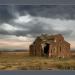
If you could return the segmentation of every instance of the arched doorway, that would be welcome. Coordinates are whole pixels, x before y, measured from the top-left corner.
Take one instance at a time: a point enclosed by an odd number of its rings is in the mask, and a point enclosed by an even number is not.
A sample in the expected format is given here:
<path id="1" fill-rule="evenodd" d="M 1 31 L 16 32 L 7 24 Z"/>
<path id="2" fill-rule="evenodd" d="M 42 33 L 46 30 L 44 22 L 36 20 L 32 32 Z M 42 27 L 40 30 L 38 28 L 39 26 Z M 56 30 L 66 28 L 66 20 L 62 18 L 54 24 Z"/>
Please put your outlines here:
<path id="1" fill-rule="evenodd" d="M 44 50 L 44 55 L 47 55 L 48 57 L 49 49 L 49 44 L 47 43 L 45 43 Z"/>

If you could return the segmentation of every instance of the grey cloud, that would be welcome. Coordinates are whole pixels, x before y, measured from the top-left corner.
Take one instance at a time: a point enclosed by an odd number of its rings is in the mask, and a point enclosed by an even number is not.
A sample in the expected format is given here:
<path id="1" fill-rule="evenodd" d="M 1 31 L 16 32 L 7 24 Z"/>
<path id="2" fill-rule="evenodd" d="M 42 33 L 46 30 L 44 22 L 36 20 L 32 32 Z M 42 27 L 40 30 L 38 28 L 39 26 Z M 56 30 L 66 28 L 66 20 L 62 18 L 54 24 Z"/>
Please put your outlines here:
<path id="1" fill-rule="evenodd" d="M 6 35 L 4 34 L 10 34 L 8 32 L 4 30 L 0 30 L 0 34 Z"/>
<path id="2" fill-rule="evenodd" d="M 75 5 L 0 5 L 0 22 L 9 22 L 9 20 L 16 18 L 16 14 L 14 13 L 19 13 L 21 16 L 27 14 L 28 13 L 33 16 L 38 16 L 43 17 L 54 18 L 67 19 L 75 19 Z"/>
<path id="3" fill-rule="evenodd" d="M 3 22 L 9 22 L 10 18 L 11 19 L 15 17 L 8 11 L 12 11 L 8 9 L 11 7 L 7 5 L 0 5 L 0 23 Z"/>
<path id="4" fill-rule="evenodd" d="M 73 30 L 65 30 L 61 31 L 54 31 L 58 34 L 60 34 L 64 35 L 65 38 L 70 38 L 71 34 L 72 34 Z"/>
<path id="5" fill-rule="evenodd" d="M 20 6 L 16 6 L 17 11 L 22 15 L 23 14 L 24 15 L 26 11 L 33 16 L 37 16 L 46 17 L 56 18 L 67 19 L 75 19 L 75 5 L 30 5 L 26 6 L 28 5 L 24 6 L 26 5 L 22 5 Z"/>
<path id="6" fill-rule="evenodd" d="M 5 30 L 1 30 L 0 28 L 0 34 L 6 35 L 10 35 L 11 37 L 11 35 L 22 36 L 27 36 L 29 34 L 33 36 L 31 37 L 36 37 L 38 35 L 42 33 L 49 33 L 47 34 L 59 33 L 63 34 L 66 38 L 67 37 L 71 36 L 71 32 L 72 34 L 73 30 L 68 30 L 70 29 L 61 31 L 54 30 L 52 25 L 50 24 L 48 25 L 48 24 L 44 22 L 44 23 L 40 21 L 36 20 L 36 22 L 36 24 L 33 23 L 35 20 L 32 20 L 32 22 L 30 22 L 24 25 L 25 24 L 20 24 L 13 22 L 13 19 L 17 18 L 16 17 L 15 13 L 17 12 L 17 13 L 21 15 L 19 16 L 23 16 L 27 14 L 27 13 L 32 16 L 37 17 L 39 16 L 40 17 L 52 18 L 56 19 L 54 18 L 65 19 L 72 19 L 70 20 L 75 19 L 75 5 L 14 5 L 12 6 L 8 5 L 10 6 L 6 5 L 7 6 L 0 5 L 0 18 L 1 22 L 7 23 L 7 22 L 11 25 L 21 28 L 22 28 L 24 29 L 22 30 L 9 31 L 9 32 Z M 47 26 L 51 26 L 48 28 L 50 29 L 46 29 L 46 30 L 43 28 Z M 26 28 L 30 29 L 28 31 L 24 30 Z"/>
<path id="7" fill-rule="evenodd" d="M 13 32 L 10 31 L 8 34 L 8 32 L 4 33 L 1 32 L 2 34 L 6 34 L 20 36 L 27 36 L 28 34 L 33 35 L 30 37 L 36 37 L 38 35 L 43 33 L 52 34 L 56 33 L 57 34 L 61 34 L 65 36 L 65 37 L 69 37 L 73 31 L 68 29 L 66 30 L 58 31 L 60 30 L 54 30 L 52 26 L 53 25 L 49 25 L 45 23 L 39 22 L 37 22 L 37 23 L 33 25 L 33 23 L 31 23 L 31 27 L 32 26 L 31 28 L 30 26 L 28 31 L 24 30 L 17 30 Z M 50 28 L 45 30 L 45 26 L 46 27 L 49 26 L 49 27 Z M 23 26 L 23 28 L 26 28 L 26 26 Z M 21 25 L 21 27 L 22 27 L 22 26 Z M 5 31 L 4 30 L 4 32 L 5 32 Z"/>

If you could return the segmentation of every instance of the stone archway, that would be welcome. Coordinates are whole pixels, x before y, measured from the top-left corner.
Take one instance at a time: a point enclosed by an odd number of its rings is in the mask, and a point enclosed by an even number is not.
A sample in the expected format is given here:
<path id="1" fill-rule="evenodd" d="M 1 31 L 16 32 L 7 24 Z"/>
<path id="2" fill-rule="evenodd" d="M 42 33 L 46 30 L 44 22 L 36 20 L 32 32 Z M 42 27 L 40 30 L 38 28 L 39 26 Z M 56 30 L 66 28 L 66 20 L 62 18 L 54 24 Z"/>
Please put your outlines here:
<path id="1" fill-rule="evenodd" d="M 48 57 L 49 49 L 49 44 L 47 43 L 45 43 L 44 50 L 44 55 L 47 55 Z"/>

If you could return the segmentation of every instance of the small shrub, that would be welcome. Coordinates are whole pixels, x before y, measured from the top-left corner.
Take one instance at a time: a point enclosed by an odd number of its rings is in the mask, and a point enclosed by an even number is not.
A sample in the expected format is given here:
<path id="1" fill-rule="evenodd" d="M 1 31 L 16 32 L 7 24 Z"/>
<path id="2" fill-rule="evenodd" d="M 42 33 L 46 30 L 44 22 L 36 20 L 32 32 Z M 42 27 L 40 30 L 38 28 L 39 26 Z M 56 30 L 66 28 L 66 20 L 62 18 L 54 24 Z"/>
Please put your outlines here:
<path id="1" fill-rule="evenodd" d="M 18 67 L 18 70 L 27 70 L 27 67 L 21 66 L 22 67 Z"/>
<path id="2" fill-rule="evenodd" d="M 60 64 L 56 64 L 56 68 L 59 69 L 65 69 L 64 64 L 60 63 L 62 64 L 58 63 Z"/>

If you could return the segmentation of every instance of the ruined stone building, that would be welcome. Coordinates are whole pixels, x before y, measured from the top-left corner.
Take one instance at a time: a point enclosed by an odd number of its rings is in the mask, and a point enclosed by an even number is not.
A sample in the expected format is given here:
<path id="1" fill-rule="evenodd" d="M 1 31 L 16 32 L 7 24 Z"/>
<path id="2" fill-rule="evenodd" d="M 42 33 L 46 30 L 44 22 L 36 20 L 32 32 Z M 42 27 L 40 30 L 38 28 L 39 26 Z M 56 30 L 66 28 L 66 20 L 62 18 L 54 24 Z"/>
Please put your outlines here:
<path id="1" fill-rule="evenodd" d="M 53 35 L 42 34 L 42 35 L 37 37 L 33 43 L 33 44 L 30 45 L 30 55 L 33 56 L 42 56 L 55 57 L 60 57 L 64 58 L 65 57 L 69 57 L 70 55 L 70 43 L 68 43 L 68 42 L 64 40 L 64 38 L 61 34 Z"/>

